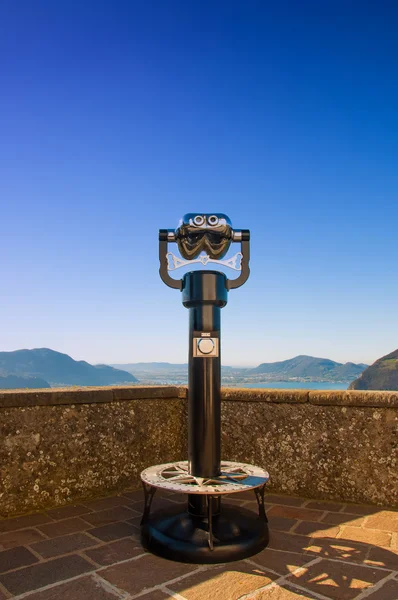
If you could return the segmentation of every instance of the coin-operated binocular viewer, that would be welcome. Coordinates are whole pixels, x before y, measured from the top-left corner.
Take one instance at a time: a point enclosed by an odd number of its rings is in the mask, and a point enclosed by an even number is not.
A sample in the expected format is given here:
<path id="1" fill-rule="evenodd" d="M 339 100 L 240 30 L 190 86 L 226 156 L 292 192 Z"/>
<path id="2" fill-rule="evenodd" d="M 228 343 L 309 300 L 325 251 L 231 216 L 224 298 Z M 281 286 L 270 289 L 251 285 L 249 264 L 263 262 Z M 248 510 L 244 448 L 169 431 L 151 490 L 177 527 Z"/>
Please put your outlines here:
<path id="1" fill-rule="evenodd" d="M 250 230 L 234 230 L 226 214 L 201 214 L 189 213 L 183 217 L 176 230 L 164 229 L 159 231 L 160 276 L 165 284 L 182 292 L 182 304 L 189 309 L 188 455 L 188 460 L 149 467 L 141 473 L 145 496 L 145 506 L 142 521 L 142 539 L 145 547 L 156 554 L 178 561 L 196 563 L 214 563 L 238 560 L 259 552 L 268 544 L 268 528 L 264 505 L 264 490 L 270 475 L 262 469 L 252 465 L 221 460 L 221 405 L 220 312 L 227 303 L 229 290 L 239 287 L 249 278 Z M 180 504 L 151 513 L 151 502 L 157 488 L 187 494 L 187 508 L 182 509 Z M 258 503 L 258 514 L 235 505 L 220 504 L 222 496 L 253 489 Z M 235 279 L 228 279 L 222 271 L 205 269 L 187 272 L 181 280 L 172 278 L 169 272 L 195 263 L 227 267 L 240 273 Z M 240 250 L 230 258 L 225 258 L 232 243 L 240 243 Z M 181 258 L 168 250 L 171 243 L 177 243 Z"/>

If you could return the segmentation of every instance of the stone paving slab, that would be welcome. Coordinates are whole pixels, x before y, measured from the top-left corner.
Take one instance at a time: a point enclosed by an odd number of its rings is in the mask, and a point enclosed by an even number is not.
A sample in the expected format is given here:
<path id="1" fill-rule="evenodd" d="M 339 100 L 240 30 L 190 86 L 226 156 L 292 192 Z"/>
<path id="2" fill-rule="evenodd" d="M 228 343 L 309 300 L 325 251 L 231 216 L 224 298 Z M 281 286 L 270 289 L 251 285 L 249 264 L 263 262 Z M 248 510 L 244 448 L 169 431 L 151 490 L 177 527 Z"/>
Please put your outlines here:
<path id="1" fill-rule="evenodd" d="M 237 600 L 243 596 L 253 592 L 278 579 L 278 575 L 266 569 L 266 568 L 251 564 L 246 560 L 222 565 L 213 566 L 203 571 L 197 570 L 190 576 L 173 583 L 167 584 L 169 589 L 182 595 L 188 600 L 201 600 L 205 598 L 216 598 L 219 600 Z"/>
<path id="2" fill-rule="evenodd" d="M 117 522 L 107 524 L 99 527 L 95 527 L 90 530 L 90 534 L 99 540 L 104 542 L 108 542 L 127 537 L 128 536 L 139 535 L 139 527 L 138 527 L 140 520 L 135 518 L 132 524 L 130 521 L 132 520 L 127 521 Z"/>
<path id="3" fill-rule="evenodd" d="M 39 592 L 28 595 L 29 600 L 91 600 L 115 600 L 121 597 L 118 593 L 111 589 L 106 589 L 99 578 L 97 579 L 90 575 L 81 577 L 70 582 L 61 584 Z"/>
<path id="4" fill-rule="evenodd" d="M 12 594 L 16 595 L 50 585 L 60 580 L 65 580 L 86 573 L 95 569 L 93 565 L 82 557 L 76 554 L 73 554 L 44 562 L 39 563 L 33 566 L 26 567 L 2 574 L 0 580 L 4 587 Z"/>
<path id="5" fill-rule="evenodd" d="M 37 563 L 38 559 L 31 551 L 24 547 L 15 547 L 17 548 L 10 549 L 0 553 L 0 574 L 7 572 L 11 570 L 30 565 L 33 563 Z"/>
<path id="6" fill-rule="evenodd" d="M 62 520 L 44 525 L 39 526 L 38 530 L 48 538 L 55 538 L 61 536 L 79 532 L 89 529 L 90 525 L 79 517 L 70 518 Z"/>
<path id="7" fill-rule="evenodd" d="M 123 539 L 119 540 L 85 551 L 86 556 L 96 563 L 102 566 L 108 566 L 130 559 L 143 553 L 143 550 L 141 545 L 137 538 L 126 537 Z"/>
<path id="8" fill-rule="evenodd" d="M 398 580 L 388 580 L 378 589 L 366 596 L 370 600 L 397 600 L 398 596 Z"/>
<path id="9" fill-rule="evenodd" d="M 316 593 L 322 594 L 328 598 L 338 600 L 351 600 L 358 597 L 359 593 L 378 583 L 388 575 L 387 571 L 373 569 L 364 566 L 341 562 L 321 559 L 289 576 L 289 582 L 296 583 L 302 587 Z"/>
<path id="10" fill-rule="evenodd" d="M 0 551 L 26 545 L 46 539 L 44 535 L 37 530 L 33 529 L 21 529 L 23 530 L 11 531 L 0 535 Z"/>
<path id="11" fill-rule="evenodd" d="M 98 543 L 92 536 L 79 532 L 69 535 L 57 537 L 32 544 L 30 546 L 32 550 L 39 554 L 42 558 L 47 559 L 66 554 L 79 551 L 94 546 Z"/>
<path id="12" fill-rule="evenodd" d="M 246 560 L 219 565 L 196 565 L 169 561 L 146 552 L 140 542 L 140 521 L 143 503 L 142 490 L 130 490 L 125 493 L 10 519 L 0 519 L 0 600 L 132 600 L 139 597 L 145 600 L 162 600 L 173 597 L 177 600 L 367 600 L 398 600 L 398 512 L 372 506 L 352 505 L 270 494 L 265 499 L 270 527 L 270 543 L 266 549 Z M 252 493 L 244 492 L 225 499 L 231 505 L 241 505 L 253 511 L 257 506 Z M 158 509 L 183 501 L 181 494 L 159 493 L 154 506 Z"/>
<path id="13" fill-rule="evenodd" d="M 287 584 L 283 584 L 279 585 L 270 586 L 263 591 L 261 591 L 255 596 L 256 600 L 319 600 L 319 596 L 313 594 L 307 590 L 301 590 L 292 586 Z"/>
<path id="14" fill-rule="evenodd" d="M 146 553 L 141 555 L 134 559 L 111 566 L 100 572 L 100 576 L 118 588 L 127 592 L 133 596 L 139 594 L 148 589 L 161 585 L 166 582 L 172 580 L 177 579 L 186 574 L 197 570 L 197 565 L 182 563 L 171 561 Z"/>

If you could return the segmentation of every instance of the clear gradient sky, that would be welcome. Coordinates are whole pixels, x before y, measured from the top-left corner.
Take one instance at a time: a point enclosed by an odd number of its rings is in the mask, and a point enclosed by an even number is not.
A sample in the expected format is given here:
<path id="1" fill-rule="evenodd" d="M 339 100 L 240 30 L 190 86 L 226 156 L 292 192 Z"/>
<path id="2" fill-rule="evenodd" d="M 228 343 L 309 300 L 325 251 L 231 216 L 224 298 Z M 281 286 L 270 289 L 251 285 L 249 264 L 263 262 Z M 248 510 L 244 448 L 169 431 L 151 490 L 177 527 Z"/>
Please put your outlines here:
<path id="1" fill-rule="evenodd" d="M 2 0 L 0 7 L 0 351 L 46 346 L 90 362 L 187 361 L 188 311 L 181 306 L 180 293 L 163 285 L 158 276 L 157 229 L 175 227 L 182 213 L 199 211 L 228 213 L 235 227 L 252 229 L 251 278 L 243 288 L 230 293 L 228 306 L 223 311 L 223 364 L 248 365 L 306 354 L 342 361 L 370 362 L 398 347 L 397 307 L 398 289 L 398 3 L 344 0 L 269 2 L 262 1 Z"/>

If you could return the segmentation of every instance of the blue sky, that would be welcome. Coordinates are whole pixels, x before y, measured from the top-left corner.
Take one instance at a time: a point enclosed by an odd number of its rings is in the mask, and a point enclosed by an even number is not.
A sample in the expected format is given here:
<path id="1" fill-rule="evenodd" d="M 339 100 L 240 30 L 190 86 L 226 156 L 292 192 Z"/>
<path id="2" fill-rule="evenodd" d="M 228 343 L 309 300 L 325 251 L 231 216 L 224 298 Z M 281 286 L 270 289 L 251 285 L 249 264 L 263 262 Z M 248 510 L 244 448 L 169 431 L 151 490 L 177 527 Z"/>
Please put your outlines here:
<path id="1" fill-rule="evenodd" d="M 228 306 L 223 311 L 223 363 L 245 365 L 309 354 L 342 361 L 369 362 L 397 348 L 398 180 L 398 8 L 396 2 L 346 1 L 268 3 L 264 2 L 104 1 L 3 0 L 0 6 L 0 178 L 1 237 L 0 351 L 46 346 L 92 362 L 186 361 L 188 313 L 182 306 L 179 292 L 165 287 L 158 277 L 157 229 L 174 227 L 185 212 L 227 212 L 236 228 L 252 229 L 251 278 L 243 288 L 230 293 Z"/>

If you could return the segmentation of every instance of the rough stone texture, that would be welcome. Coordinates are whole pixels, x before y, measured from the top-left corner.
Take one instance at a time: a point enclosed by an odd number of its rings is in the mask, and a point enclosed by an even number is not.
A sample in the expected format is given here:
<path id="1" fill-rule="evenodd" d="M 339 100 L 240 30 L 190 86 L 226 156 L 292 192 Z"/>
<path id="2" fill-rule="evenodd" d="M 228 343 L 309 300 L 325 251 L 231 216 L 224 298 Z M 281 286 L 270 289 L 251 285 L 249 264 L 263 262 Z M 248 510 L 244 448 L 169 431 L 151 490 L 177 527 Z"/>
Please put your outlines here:
<path id="1" fill-rule="evenodd" d="M 106 403 L 4 408 L 0 409 L 0 517 L 60 505 L 139 485 L 139 472 L 149 465 L 186 458 L 186 418 L 185 401 L 178 399 L 148 399 L 114 401 Z"/>
<path id="2" fill-rule="evenodd" d="M 385 577 L 386 573 L 380 570 L 372 569 L 358 565 L 344 564 L 334 561 L 323 560 L 318 563 L 291 575 L 287 581 L 298 584 L 302 587 L 311 591 L 324 594 L 328 598 L 339 600 L 350 600 L 356 598 L 362 590 L 369 589 L 380 581 Z"/>
<path id="3" fill-rule="evenodd" d="M 139 474 L 146 466 L 187 458 L 187 422 L 186 387 L 134 387 L 18 391 L 0 392 L 0 517 L 81 502 L 85 499 L 139 486 Z M 392 506 L 398 506 L 397 432 L 398 418 L 398 394 L 391 392 L 311 392 L 303 390 L 276 390 L 223 388 L 222 395 L 223 458 L 254 463 L 266 468 L 272 476 L 268 488 L 272 492 L 299 495 L 315 498 Z"/>
<path id="4" fill-rule="evenodd" d="M 398 407 L 398 392 L 362 391 L 311 391 L 309 394 L 309 400 L 310 404 L 325 405 L 364 406 L 375 407 Z"/>
<path id="5" fill-rule="evenodd" d="M 16 595 L 42 587 L 46 586 L 61 580 L 65 580 L 94 570 L 94 566 L 82 557 L 78 555 L 68 555 L 68 556 L 57 558 L 47 562 L 39 563 L 0 575 L 0 583 L 13 594 Z"/>
<path id="6" fill-rule="evenodd" d="M 257 464 L 268 469 L 271 477 L 269 490 L 317 498 L 398 506 L 397 430 L 398 424 L 398 410 L 386 407 L 319 405 L 304 403 L 289 405 L 277 403 L 246 402 L 224 402 L 222 415 L 223 445 L 223 456 L 229 459 Z"/>
<path id="7" fill-rule="evenodd" d="M 222 393 L 222 399 L 226 400 L 242 402 L 255 402 L 286 403 L 290 404 L 303 403 L 309 403 L 317 405 L 328 405 L 388 407 L 398 407 L 398 392 L 360 391 L 325 391 L 293 390 L 254 388 L 223 388 Z M 179 388 L 179 397 L 184 397 L 183 392 L 184 388 Z"/>
<path id="8" fill-rule="evenodd" d="M 88 404 L 93 403 L 107 403 L 116 400 L 151 399 L 158 398 L 186 398 L 186 388 L 182 387 L 168 386 L 144 386 L 140 387 L 122 386 L 110 387 L 89 387 L 57 388 L 37 390 L 0 390 L 0 408 L 48 405 Z"/>
<path id="9" fill-rule="evenodd" d="M 104 589 L 99 578 L 95 578 L 92 576 L 85 576 L 75 580 L 61 584 L 28 596 L 29 600 L 116 600 L 123 597 L 114 590 Z"/>
<path id="10" fill-rule="evenodd" d="M 173 580 L 192 571 L 197 570 L 197 565 L 182 563 L 171 561 L 150 554 L 146 554 L 138 558 L 119 564 L 111 566 L 101 572 L 101 577 L 118 588 L 123 590 L 132 595 L 137 595 L 168 580 Z M 150 581 L 148 580 L 147 573 L 151 573 Z"/>
<path id="11" fill-rule="evenodd" d="M 237 561 L 232 564 L 220 565 L 213 567 L 207 571 L 199 571 L 184 579 L 168 585 L 169 589 L 174 592 L 181 593 L 188 600 L 201 600 L 213 598 L 217 598 L 217 600 L 239 600 L 243 595 L 249 594 L 270 583 L 275 579 L 279 579 L 277 575 L 258 566 L 249 564 L 244 561 Z"/>
<path id="12" fill-rule="evenodd" d="M 261 388 L 224 388 L 222 391 L 222 399 L 225 400 L 253 402 L 287 403 L 293 404 L 300 403 L 304 403 L 309 401 L 309 394 L 308 390 L 291 390 L 273 389 L 269 390 Z"/>
<path id="13" fill-rule="evenodd" d="M 375 506 L 356 506 L 362 515 L 354 528 L 349 505 L 338 503 L 319 503 L 316 509 L 308 498 L 266 494 L 266 509 L 269 516 L 270 542 L 268 547 L 248 559 L 220 565 L 183 564 L 149 555 L 141 545 L 139 515 L 130 526 L 125 520 L 127 507 L 142 514 L 143 490 L 136 490 L 90 502 L 91 512 L 82 515 L 82 519 L 97 514 L 114 511 L 120 520 L 99 528 L 92 527 L 85 532 L 35 541 L 29 529 L 21 529 L 22 519 L 2 520 L 9 540 L 15 543 L 13 549 L 0 549 L 0 600 L 11 598 L 31 600 L 102 600 L 142 598 L 149 600 L 165 600 L 171 596 L 184 600 L 229 600 L 245 597 L 267 600 L 325 600 L 363 600 L 365 596 L 382 600 L 396 600 L 398 577 L 398 536 L 395 525 L 398 513 L 379 509 Z M 243 492 L 228 498 L 238 506 L 258 512 L 257 503 L 252 501 L 253 493 Z M 48 511 L 56 526 L 77 517 L 64 518 L 66 513 L 60 509 Z M 181 494 L 160 494 L 161 503 L 179 503 Z M 295 511 L 294 518 L 272 517 L 286 510 Z M 340 515 L 342 520 L 330 528 L 328 515 Z M 275 521 L 284 519 L 284 531 L 279 531 Z"/>

